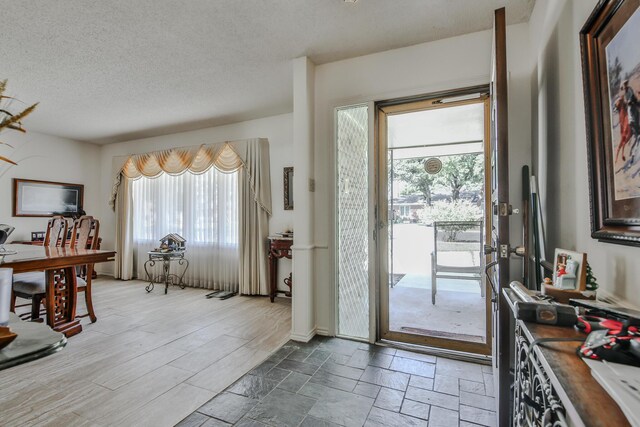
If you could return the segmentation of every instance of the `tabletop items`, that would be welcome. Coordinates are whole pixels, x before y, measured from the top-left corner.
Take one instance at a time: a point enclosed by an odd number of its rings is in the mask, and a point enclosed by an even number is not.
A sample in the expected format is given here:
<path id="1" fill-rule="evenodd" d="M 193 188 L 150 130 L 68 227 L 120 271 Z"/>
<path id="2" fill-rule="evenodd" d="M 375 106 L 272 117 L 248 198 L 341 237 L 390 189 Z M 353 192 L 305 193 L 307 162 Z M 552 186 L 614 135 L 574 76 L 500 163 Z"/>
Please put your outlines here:
<path id="1" fill-rule="evenodd" d="M 11 291 L 13 270 L 9 268 L 0 268 L 0 350 L 16 338 L 16 334 L 12 332 L 8 326 L 10 314 L 11 296 Z"/>
<path id="2" fill-rule="evenodd" d="M 154 249 L 152 252 L 162 252 L 164 253 L 176 251 L 182 251 L 186 250 L 186 241 L 183 237 L 176 233 L 171 233 L 160 239 L 160 246 Z"/>
<path id="3" fill-rule="evenodd" d="M 6 346 L 0 349 L 0 370 L 6 369 L 11 367 L 47 356 L 56 352 L 63 348 L 67 342 L 65 335 L 59 332 L 55 332 L 45 324 L 36 322 L 22 321 L 16 314 L 11 313 L 9 325 L 15 336 L 10 340 L 13 342 L 6 342 Z M 0 331 L 0 348 L 2 342 L 2 336 Z"/>
<path id="4" fill-rule="evenodd" d="M 594 397 L 596 393 L 591 379 L 584 376 L 590 374 L 601 385 L 599 402 L 616 401 L 630 422 L 638 423 L 634 411 L 640 401 L 640 311 L 586 299 L 569 299 L 569 305 L 555 302 L 548 296 L 525 288 L 517 282 L 513 282 L 509 289 L 502 290 L 517 321 L 516 330 L 516 377 L 515 404 L 516 420 L 532 419 L 532 414 L 545 412 L 540 408 L 533 410 L 525 396 L 530 396 L 538 391 L 529 389 L 531 382 L 530 373 L 542 370 L 538 359 L 544 358 L 546 353 L 556 366 L 555 377 L 562 378 L 564 369 L 571 371 L 573 380 L 563 384 L 551 384 L 550 391 L 542 398 L 550 403 L 549 410 L 560 419 L 569 413 L 562 407 L 569 404 L 569 400 L 560 402 L 559 394 L 553 391 L 554 387 L 563 388 L 571 396 L 567 389 L 581 390 L 588 387 Z M 544 377 L 553 380 L 554 376 L 547 372 Z M 611 399 L 605 399 L 602 394 L 609 394 Z M 624 423 L 610 423 L 609 425 L 627 425 Z M 585 370 L 582 360 L 589 366 Z M 517 421 L 515 425 L 526 425 Z M 564 347 L 561 354 L 558 347 Z M 591 383 L 589 388 L 585 383 Z"/>
<path id="5" fill-rule="evenodd" d="M 9 315 L 11 304 L 11 291 L 12 285 L 13 269 L 9 268 L 0 268 L 0 326 L 7 326 L 9 319 Z"/>
<path id="6" fill-rule="evenodd" d="M 0 224 L 0 245 L 4 244 L 9 236 L 15 229 L 15 228 L 6 224 Z"/>
<path id="7" fill-rule="evenodd" d="M 12 332 L 8 326 L 0 326 L 0 350 L 1 350 L 8 345 L 17 337 L 16 333 Z"/>

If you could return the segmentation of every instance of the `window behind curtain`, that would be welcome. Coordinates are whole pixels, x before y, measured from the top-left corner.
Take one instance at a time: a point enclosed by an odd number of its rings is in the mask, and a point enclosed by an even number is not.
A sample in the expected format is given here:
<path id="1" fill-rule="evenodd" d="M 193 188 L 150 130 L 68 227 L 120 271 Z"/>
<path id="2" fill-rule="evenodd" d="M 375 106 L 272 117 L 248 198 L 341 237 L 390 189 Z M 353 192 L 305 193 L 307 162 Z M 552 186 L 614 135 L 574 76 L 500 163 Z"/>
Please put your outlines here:
<path id="1" fill-rule="evenodd" d="M 187 248 L 186 257 L 190 263 L 185 279 L 190 286 L 237 290 L 239 257 L 238 244 L 238 173 L 225 174 L 212 167 L 205 173 L 196 175 L 189 172 L 176 176 L 163 174 L 156 178 L 141 178 L 133 182 L 133 224 L 134 258 L 138 279 L 146 279 L 143 264 L 148 259 L 147 252 L 159 245 L 159 239 L 170 233 L 178 233 L 187 240 Z"/>

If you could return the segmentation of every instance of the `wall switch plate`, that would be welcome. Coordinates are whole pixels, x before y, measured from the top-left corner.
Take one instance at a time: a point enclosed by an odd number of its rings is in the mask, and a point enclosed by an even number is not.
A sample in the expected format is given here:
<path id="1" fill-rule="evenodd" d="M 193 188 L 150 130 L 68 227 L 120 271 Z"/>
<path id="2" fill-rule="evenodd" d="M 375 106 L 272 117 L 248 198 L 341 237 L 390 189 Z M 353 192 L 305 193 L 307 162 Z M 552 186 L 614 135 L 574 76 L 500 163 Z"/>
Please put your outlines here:
<path id="1" fill-rule="evenodd" d="M 315 180 L 313 178 L 309 178 L 309 192 L 315 192 Z"/>

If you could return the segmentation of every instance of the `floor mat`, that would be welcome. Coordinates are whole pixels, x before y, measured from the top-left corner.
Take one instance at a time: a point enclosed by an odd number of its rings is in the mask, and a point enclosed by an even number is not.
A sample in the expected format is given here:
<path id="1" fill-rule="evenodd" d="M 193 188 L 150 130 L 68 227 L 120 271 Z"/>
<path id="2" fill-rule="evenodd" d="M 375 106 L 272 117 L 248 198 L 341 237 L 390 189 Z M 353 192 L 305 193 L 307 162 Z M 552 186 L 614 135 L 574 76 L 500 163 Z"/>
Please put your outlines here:
<path id="1" fill-rule="evenodd" d="M 410 327 L 401 327 L 402 332 L 432 337 L 444 338 L 448 338 L 453 339 L 470 342 L 474 342 L 483 343 L 485 339 L 481 336 L 457 333 L 441 331 L 418 328 Z"/>
<path id="2" fill-rule="evenodd" d="M 406 274 L 393 274 L 390 281 L 391 281 L 392 286 L 394 286 L 404 278 Z"/>

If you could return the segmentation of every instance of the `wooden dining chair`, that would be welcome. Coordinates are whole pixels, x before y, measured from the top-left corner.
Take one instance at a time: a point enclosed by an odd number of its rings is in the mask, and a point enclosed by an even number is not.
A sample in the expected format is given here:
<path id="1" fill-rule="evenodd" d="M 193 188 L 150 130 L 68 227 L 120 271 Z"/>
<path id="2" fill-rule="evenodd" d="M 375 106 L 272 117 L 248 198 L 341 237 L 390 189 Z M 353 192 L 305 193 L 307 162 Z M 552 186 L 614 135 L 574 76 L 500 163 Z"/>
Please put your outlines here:
<path id="1" fill-rule="evenodd" d="M 16 297 L 18 297 L 31 300 L 31 320 L 35 320 L 40 318 L 40 310 L 41 304 L 46 294 L 46 285 L 45 272 L 38 272 L 18 273 L 13 275 L 13 281 L 11 306 L 11 310 L 15 312 L 15 308 L 24 306 L 26 305 L 16 306 Z M 61 216 L 52 216 L 48 222 L 43 246 L 52 248 L 65 246 L 68 229 L 68 225 L 66 219 Z"/>
<path id="2" fill-rule="evenodd" d="M 99 221 L 91 216 L 82 216 L 75 221 L 71 234 L 70 247 L 75 248 L 97 249 L 99 238 Z M 92 323 L 95 323 L 97 319 L 93 308 L 91 287 L 94 264 L 88 264 L 77 269 L 77 293 L 84 292 L 87 313 L 82 315 L 77 315 L 76 317 L 89 317 Z"/>

